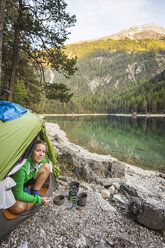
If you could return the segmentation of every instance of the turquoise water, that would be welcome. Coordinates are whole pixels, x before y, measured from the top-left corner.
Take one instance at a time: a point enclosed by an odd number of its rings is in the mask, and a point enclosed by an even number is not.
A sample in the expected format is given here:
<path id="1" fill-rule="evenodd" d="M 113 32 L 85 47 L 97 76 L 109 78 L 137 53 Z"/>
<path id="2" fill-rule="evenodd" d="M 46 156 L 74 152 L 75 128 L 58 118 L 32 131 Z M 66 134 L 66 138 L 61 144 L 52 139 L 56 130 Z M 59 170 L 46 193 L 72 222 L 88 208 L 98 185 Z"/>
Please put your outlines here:
<path id="1" fill-rule="evenodd" d="M 87 149 L 91 152 L 94 152 L 100 154 L 109 154 L 117 158 L 122 161 L 141 167 L 145 169 L 157 170 L 165 173 L 165 118 L 143 118 L 139 117 L 135 119 L 131 117 L 98 116 L 91 116 L 71 117 L 61 116 L 59 117 L 46 117 L 45 119 L 50 122 L 54 122 L 59 124 L 60 128 L 66 132 L 68 137 L 70 141 L 83 147 Z"/>

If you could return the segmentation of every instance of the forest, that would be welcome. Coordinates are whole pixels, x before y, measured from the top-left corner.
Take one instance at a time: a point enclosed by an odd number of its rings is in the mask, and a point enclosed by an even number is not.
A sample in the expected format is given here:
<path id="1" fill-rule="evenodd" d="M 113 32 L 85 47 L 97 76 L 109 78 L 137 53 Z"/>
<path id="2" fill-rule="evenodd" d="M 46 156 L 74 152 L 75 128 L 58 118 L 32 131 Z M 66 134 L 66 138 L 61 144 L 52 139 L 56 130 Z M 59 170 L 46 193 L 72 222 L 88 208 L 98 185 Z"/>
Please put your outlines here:
<path id="1" fill-rule="evenodd" d="M 155 50 L 139 52 L 133 52 L 129 53 L 123 50 L 110 53 L 104 50 L 98 50 L 86 57 L 79 59 L 77 63 L 78 70 L 76 72 L 70 79 L 65 79 L 62 75 L 55 73 L 55 79 L 59 82 L 65 82 L 69 88 L 71 88 L 74 94 L 69 103 L 62 103 L 55 101 L 49 101 L 44 98 L 41 112 L 54 113 L 130 113 L 134 112 L 141 113 L 165 113 L 165 50 Z M 90 82 L 96 82 L 91 86 Z"/>
<path id="2" fill-rule="evenodd" d="M 134 112 L 143 113 L 165 113 L 165 39 L 155 40 L 146 39 L 138 40 L 122 39 L 124 40 L 100 39 L 93 41 L 87 41 L 68 45 L 64 45 L 68 35 L 68 28 L 74 26 L 76 19 L 74 15 L 70 16 L 66 11 L 66 3 L 63 1 L 51 1 L 46 0 L 45 2 L 16 0 L 12 2 L 3 0 L 4 5 L 1 9 L 1 16 L 0 45 L 0 90 L 5 89 L 2 99 L 12 101 L 20 104 L 39 113 L 130 113 Z M 42 20 L 49 20 L 49 23 L 54 22 L 55 26 L 47 24 Z"/>

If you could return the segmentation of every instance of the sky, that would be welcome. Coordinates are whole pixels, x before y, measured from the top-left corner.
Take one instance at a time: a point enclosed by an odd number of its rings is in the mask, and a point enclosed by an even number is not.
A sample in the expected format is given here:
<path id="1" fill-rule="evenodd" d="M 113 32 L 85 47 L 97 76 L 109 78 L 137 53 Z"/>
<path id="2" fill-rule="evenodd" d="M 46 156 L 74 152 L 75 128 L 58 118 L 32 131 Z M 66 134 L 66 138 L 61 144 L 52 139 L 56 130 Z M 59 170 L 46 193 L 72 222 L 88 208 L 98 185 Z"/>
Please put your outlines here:
<path id="1" fill-rule="evenodd" d="M 153 23 L 165 28 L 165 0 L 64 0 L 67 4 L 67 12 L 71 15 L 76 15 L 77 21 L 74 27 L 69 28 L 68 30 L 71 34 L 67 37 L 69 38 L 66 42 L 66 44 L 69 44 L 81 41 L 94 39 L 99 38 L 117 33 L 125 29 L 128 29 L 133 26 L 137 25 L 141 25 L 149 23 Z"/>

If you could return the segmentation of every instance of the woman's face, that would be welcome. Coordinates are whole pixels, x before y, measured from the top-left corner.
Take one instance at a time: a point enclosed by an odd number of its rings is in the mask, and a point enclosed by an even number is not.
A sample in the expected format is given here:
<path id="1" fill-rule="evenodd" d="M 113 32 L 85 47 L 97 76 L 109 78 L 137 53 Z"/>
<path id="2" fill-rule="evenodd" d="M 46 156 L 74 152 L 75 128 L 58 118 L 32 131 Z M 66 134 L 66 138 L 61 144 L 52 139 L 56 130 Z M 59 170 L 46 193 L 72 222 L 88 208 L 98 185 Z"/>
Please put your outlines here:
<path id="1" fill-rule="evenodd" d="M 36 164 L 41 162 L 45 156 L 46 152 L 46 146 L 43 144 L 36 144 L 36 145 L 33 151 L 31 156 L 32 158 L 33 163 Z"/>

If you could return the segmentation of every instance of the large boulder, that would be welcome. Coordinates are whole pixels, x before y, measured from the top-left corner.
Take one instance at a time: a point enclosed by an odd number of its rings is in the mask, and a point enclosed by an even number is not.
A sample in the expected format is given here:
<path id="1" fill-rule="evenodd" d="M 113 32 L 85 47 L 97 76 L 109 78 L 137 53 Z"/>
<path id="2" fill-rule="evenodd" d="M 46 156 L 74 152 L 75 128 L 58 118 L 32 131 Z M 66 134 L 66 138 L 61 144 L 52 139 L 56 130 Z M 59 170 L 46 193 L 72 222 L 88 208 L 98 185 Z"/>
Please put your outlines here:
<path id="1" fill-rule="evenodd" d="M 119 161 L 115 158 L 109 155 L 100 155 L 95 153 L 91 153 L 87 150 L 81 147 L 70 142 L 67 138 L 65 133 L 56 126 L 57 131 L 58 129 L 58 134 L 56 134 L 52 135 L 52 131 L 54 133 L 53 125 L 49 124 L 48 132 L 52 142 L 54 146 L 58 152 L 58 161 L 61 163 L 65 163 L 71 165 L 73 165 L 73 171 L 78 178 L 79 179 L 85 180 L 88 182 L 96 182 L 99 180 L 97 179 L 106 178 L 124 178 L 126 174 L 126 169 L 125 164 Z"/>
<path id="2" fill-rule="evenodd" d="M 78 178 L 79 179 L 85 180 L 89 182 L 96 182 L 100 178 L 121 178 L 125 177 L 126 173 L 126 169 L 125 164 L 119 161 L 115 158 L 109 155 L 103 155 L 92 153 L 85 149 L 81 147 L 70 142 L 69 141 L 66 136 L 66 133 L 60 129 L 58 125 L 53 123 L 46 123 L 47 130 L 50 138 L 54 146 L 58 152 L 58 158 L 59 162 L 68 164 L 73 166 L 73 170 Z"/>
<path id="3" fill-rule="evenodd" d="M 109 156 L 97 156 L 96 154 L 90 153 L 86 150 L 79 149 L 75 150 L 75 146 L 70 143 L 68 147 L 66 143 L 63 147 L 62 144 L 58 145 L 56 143 L 56 145 L 60 151 L 59 160 L 59 161 L 67 163 L 71 165 L 74 165 L 74 171 L 76 175 L 79 179 L 81 179 L 85 180 L 89 182 L 95 182 L 100 178 L 121 178 L 125 177 L 126 173 L 126 169 L 124 163 L 115 160 L 110 158 Z"/>
<path id="4" fill-rule="evenodd" d="M 161 230 L 165 230 L 165 206 L 160 203 L 159 201 L 151 200 L 148 202 L 138 197 L 134 197 L 136 198 L 133 198 L 129 205 L 129 212 L 135 221 L 151 229 Z"/>

